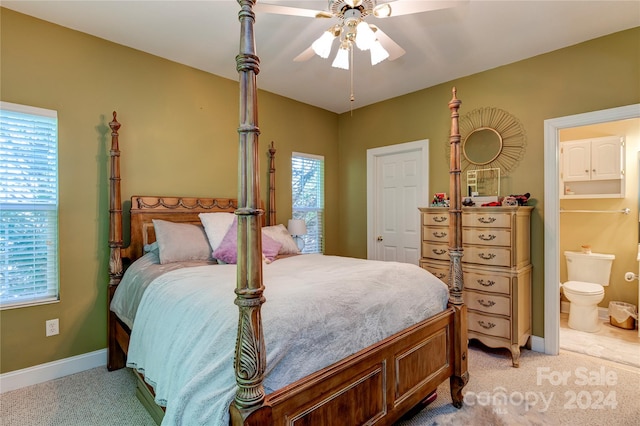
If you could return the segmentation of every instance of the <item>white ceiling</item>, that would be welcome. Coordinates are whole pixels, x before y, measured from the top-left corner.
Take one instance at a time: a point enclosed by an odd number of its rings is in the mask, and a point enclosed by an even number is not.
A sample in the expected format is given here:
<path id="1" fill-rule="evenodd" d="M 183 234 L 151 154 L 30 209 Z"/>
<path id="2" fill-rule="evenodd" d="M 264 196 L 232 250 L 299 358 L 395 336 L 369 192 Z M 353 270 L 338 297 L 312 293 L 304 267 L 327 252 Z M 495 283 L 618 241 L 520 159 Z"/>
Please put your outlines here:
<path id="1" fill-rule="evenodd" d="M 497 1 L 469 0 L 456 7 L 418 14 L 380 19 L 370 16 L 366 20 L 377 25 L 408 53 L 394 61 L 386 61 L 371 67 L 367 52 L 354 51 L 354 109 L 397 96 L 622 30 L 640 26 L 640 1 L 597 1 L 573 0 Z M 234 0 L 94 1 L 19 1 L 1 0 L 1 6 L 234 80 L 238 79 L 235 63 L 239 42 L 238 2 Z M 331 67 L 336 45 L 329 59 L 313 58 L 304 62 L 293 62 L 293 58 L 307 48 L 335 20 L 257 13 L 255 28 L 258 54 L 261 60 L 258 88 L 339 113 L 349 111 L 349 72 Z M 269 3 L 320 10 L 327 10 L 327 1 L 264 0 Z M 406 2 L 418 0 L 396 0 Z"/>

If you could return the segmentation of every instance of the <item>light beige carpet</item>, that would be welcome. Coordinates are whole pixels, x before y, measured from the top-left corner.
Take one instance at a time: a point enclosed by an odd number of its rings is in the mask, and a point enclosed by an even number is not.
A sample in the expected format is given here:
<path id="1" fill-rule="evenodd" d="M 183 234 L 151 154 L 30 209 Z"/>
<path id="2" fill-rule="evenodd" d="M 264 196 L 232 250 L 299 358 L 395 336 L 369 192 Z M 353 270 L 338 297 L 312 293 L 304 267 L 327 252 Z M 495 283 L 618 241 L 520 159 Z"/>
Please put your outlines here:
<path id="1" fill-rule="evenodd" d="M 640 426 L 640 369 L 576 353 L 563 351 L 556 357 L 526 350 L 521 353 L 520 368 L 512 368 L 509 351 L 491 349 L 472 342 L 469 352 L 469 367 L 470 379 L 465 389 L 465 406 L 458 411 L 451 404 L 448 381 L 438 388 L 438 399 L 414 418 L 398 423 L 398 426 L 446 425 L 459 426 L 474 425 L 485 426 L 538 425 L 623 426 Z"/>
<path id="2" fill-rule="evenodd" d="M 502 350 L 493 350 L 472 345 L 469 350 L 470 381 L 465 389 L 465 407 L 459 410 L 451 406 L 448 381 L 438 388 L 438 400 L 411 419 L 399 422 L 397 426 L 473 425 L 486 426 L 536 425 L 623 426 L 640 425 L 640 369 L 564 351 L 557 357 L 523 350 L 519 369 L 511 367 L 510 354 Z M 0 426 L 153 426 L 155 423 L 135 397 L 135 379 L 129 370 L 107 372 L 105 368 L 97 368 L 59 379 L 6 393 L 0 395 Z"/>

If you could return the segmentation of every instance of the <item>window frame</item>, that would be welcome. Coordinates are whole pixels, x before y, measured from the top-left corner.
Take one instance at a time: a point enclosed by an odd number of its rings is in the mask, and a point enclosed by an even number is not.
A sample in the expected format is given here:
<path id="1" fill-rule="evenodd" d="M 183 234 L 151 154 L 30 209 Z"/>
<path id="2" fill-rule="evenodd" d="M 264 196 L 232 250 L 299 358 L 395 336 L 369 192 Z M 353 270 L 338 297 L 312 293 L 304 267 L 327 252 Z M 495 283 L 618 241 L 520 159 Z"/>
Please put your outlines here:
<path id="1" fill-rule="evenodd" d="M 0 191 L 0 264 L 0 310 L 10 309 L 58 302 L 60 298 L 59 201 L 59 154 L 58 115 L 57 111 L 43 108 L 0 101 L 0 147 L 4 165 L 0 165 L 0 187 L 7 188 L 12 180 L 16 181 L 15 191 Z M 15 251 L 12 256 L 4 241 L 10 241 L 11 225 L 22 225 L 21 237 L 27 244 L 24 250 L 26 258 L 33 261 L 31 268 L 25 266 L 26 272 L 12 273 L 10 267 L 17 259 Z M 17 277 L 24 277 L 26 284 L 17 289 L 25 293 L 31 286 L 34 294 L 11 299 L 2 294 L 9 288 L 7 284 Z M 16 132 L 14 138 L 9 135 L 9 119 L 16 125 L 20 121 L 31 123 L 33 131 L 40 139 L 21 137 L 22 132 Z M 34 165 L 38 168 L 32 173 L 24 174 L 33 182 L 36 178 L 44 183 L 41 187 L 31 191 L 36 185 L 30 186 L 9 171 L 14 170 L 25 170 Z M 23 154 L 33 150 L 37 142 L 40 155 L 32 157 Z M 24 151 L 20 151 L 17 141 L 30 144 Z M 44 286 L 42 291 L 37 291 L 38 284 Z M 23 220 L 15 220 L 21 217 L 20 211 L 24 214 Z M 17 114 L 26 115 L 32 117 L 18 117 Z M 29 247 L 29 241 L 36 241 Z M 15 216 L 10 212 L 19 212 Z M 21 162 L 27 166 L 20 167 Z M 12 169 L 11 165 L 19 166 Z M 2 240 L 3 233 L 6 239 Z"/>
<path id="2" fill-rule="evenodd" d="M 325 248 L 324 239 L 324 193 L 325 189 L 324 176 L 324 171 L 325 161 L 324 156 L 298 152 L 292 152 L 291 163 L 291 170 L 292 176 L 291 180 L 292 198 L 292 219 L 304 219 L 308 233 L 301 237 L 304 242 L 304 247 L 302 253 L 306 254 L 311 253 L 324 253 Z M 318 173 L 319 186 L 314 189 L 314 195 L 317 202 L 316 206 L 300 206 L 296 207 L 296 200 L 295 185 L 296 187 L 294 168 L 297 167 L 295 163 L 304 161 L 315 162 L 315 166 L 319 168 Z"/>

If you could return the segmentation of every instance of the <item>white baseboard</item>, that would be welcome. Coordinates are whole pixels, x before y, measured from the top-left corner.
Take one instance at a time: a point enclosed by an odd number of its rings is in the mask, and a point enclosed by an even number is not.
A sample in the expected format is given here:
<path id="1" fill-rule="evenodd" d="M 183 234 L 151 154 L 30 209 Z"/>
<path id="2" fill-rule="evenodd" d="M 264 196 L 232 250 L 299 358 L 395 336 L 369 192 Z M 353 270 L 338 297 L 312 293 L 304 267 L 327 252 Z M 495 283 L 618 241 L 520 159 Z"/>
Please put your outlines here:
<path id="1" fill-rule="evenodd" d="M 532 336 L 534 335 L 530 336 L 530 340 L 531 350 L 536 352 L 545 353 L 545 345 L 544 338 L 537 336 Z"/>
<path id="2" fill-rule="evenodd" d="M 6 373 L 0 375 L 0 393 L 7 392 L 40 383 L 70 375 L 101 366 L 106 366 L 107 360 L 107 349 L 100 350 L 43 364 L 27 368 Z"/>

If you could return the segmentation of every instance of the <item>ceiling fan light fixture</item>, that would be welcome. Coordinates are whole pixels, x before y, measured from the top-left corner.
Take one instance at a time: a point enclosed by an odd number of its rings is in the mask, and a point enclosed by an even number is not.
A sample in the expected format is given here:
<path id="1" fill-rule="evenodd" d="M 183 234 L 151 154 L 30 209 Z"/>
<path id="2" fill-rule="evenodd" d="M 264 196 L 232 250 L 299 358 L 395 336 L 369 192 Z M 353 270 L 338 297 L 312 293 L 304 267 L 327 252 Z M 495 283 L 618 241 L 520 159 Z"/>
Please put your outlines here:
<path id="1" fill-rule="evenodd" d="M 373 31 L 370 27 L 365 21 L 361 21 L 356 28 L 357 32 L 355 41 L 357 46 L 361 50 L 369 50 L 374 42 L 376 41 L 376 36 Z"/>
<path id="2" fill-rule="evenodd" d="M 342 45 L 338 50 L 337 54 L 332 64 L 332 67 L 349 70 L 349 46 Z"/>
<path id="3" fill-rule="evenodd" d="M 378 17 L 379 18 L 383 18 L 391 16 L 392 11 L 390 3 L 386 3 L 376 6 L 373 11 L 374 16 Z"/>
<path id="4" fill-rule="evenodd" d="M 324 32 L 319 38 L 312 43 L 312 48 L 315 53 L 319 56 L 325 59 L 329 57 L 334 39 L 335 37 L 334 33 L 329 30 Z"/>
<path id="5" fill-rule="evenodd" d="M 378 40 L 377 40 L 370 46 L 371 62 L 372 66 L 377 64 L 383 61 L 389 57 L 389 53 L 384 48 Z"/>

